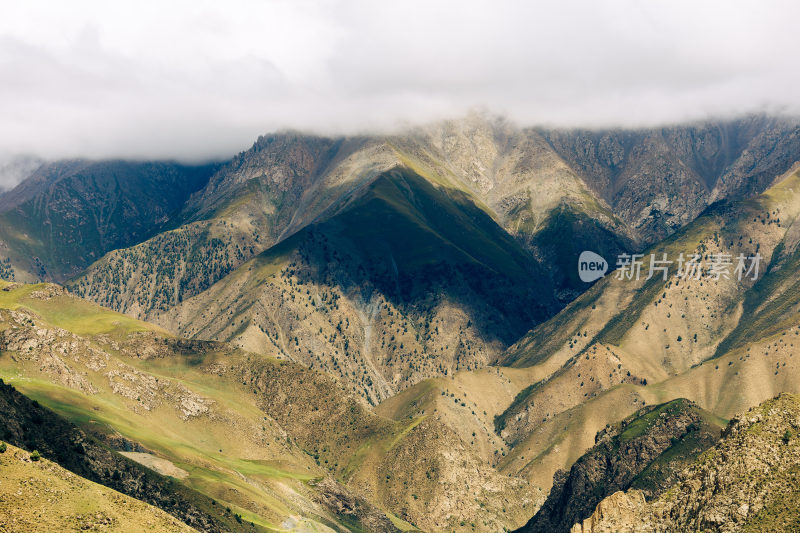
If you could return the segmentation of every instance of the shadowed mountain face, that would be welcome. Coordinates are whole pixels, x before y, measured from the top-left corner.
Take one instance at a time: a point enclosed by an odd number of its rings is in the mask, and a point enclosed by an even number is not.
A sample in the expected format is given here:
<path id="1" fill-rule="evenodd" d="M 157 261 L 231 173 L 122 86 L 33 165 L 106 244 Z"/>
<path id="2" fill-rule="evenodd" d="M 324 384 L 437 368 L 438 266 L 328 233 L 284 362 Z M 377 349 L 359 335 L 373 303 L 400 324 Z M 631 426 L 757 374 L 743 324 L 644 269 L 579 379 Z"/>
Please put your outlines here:
<path id="1" fill-rule="evenodd" d="M 172 163 L 155 163 L 67 161 L 42 165 L 30 178 L 0 198 L 0 247 L 15 266 L 18 279 L 42 279 L 62 281 L 77 274 L 109 251 L 140 242 L 163 229 L 183 206 L 192 193 L 204 186 L 215 168 L 211 165 L 191 167 Z"/>
<path id="2" fill-rule="evenodd" d="M 558 308 L 546 270 L 464 192 L 435 185 L 408 169 L 398 169 L 383 174 L 359 191 L 332 216 L 309 226 L 245 264 L 214 286 L 158 318 L 159 322 L 188 336 L 232 341 L 257 351 L 279 354 L 337 374 L 356 385 L 356 391 L 377 402 L 421 378 L 482 367 L 493 361 L 497 354 L 535 324 L 549 316 Z"/>

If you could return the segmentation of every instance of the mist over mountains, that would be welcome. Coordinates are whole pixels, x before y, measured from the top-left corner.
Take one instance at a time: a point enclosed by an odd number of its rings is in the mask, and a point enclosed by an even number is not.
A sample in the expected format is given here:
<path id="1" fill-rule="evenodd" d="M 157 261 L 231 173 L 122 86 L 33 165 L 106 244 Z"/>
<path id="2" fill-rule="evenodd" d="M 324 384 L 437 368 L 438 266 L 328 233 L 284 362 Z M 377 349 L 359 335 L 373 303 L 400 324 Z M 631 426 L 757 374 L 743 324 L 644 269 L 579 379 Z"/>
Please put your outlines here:
<path id="1" fill-rule="evenodd" d="M 524 129 L 501 117 L 477 113 L 386 135 L 324 136 L 287 132 L 265 134 L 233 158 L 212 163 L 75 159 L 47 161 L 20 160 L 13 169 L 23 181 L 0 195 L 0 357 L 0 376 L 21 392 L 8 424 L 18 429 L 5 436 L 16 458 L 36 448 L 65 469 L 155 506 L 199 530 L 242 531 L 314 527 L 332 531 L 567 530 L 606 519 L 605 509 L 636 505 L 619 520 L 660 511 L 672 485 L 686 493 L 684 473 L 719 446 L 738 447 L 721 429 L 733 415 L 785 392 L 800 392 L 793 354 L 800 325 L 797 294 L 800 122 L 769 114 L 648 129 Z M 760 254 L 764 262 L 760 278 L 680 279 L 673 264 L 666 278 L 622 280 L 612 272 L 591 284 L 580 281 L 576 261 L 583 250 L 598 252 L 613 268 L 620 253 L 696 255 L 706 261 L 720 253 Z M 79 452 L 60 453 L 40 435 L 23 428 L 46 415 L 71 450 L 100 445 L 88 467 Z M 781 473 L 764 491 L 741 497 L 773 502 L 786 478 Z M 756 510 L 739 520 L 745 525 L 773 519 Z M 174 483 L 177 500 L 160 497 Z M 619 504 L 615 490 L 635 491 Z M 53 411 L 44 415 L 26 396 Z M 636 463 L 623 458 L 638 449 Z"/>
<path id="2" fill-rule="evenodd" d="M 58 531 L 250 533 L 678 533 L 800 532 L 800 93 L 795 44 L 800 5 L 784 0 L 743 3 L 620 0 L 554 2 L 414 0 L 388 4 L 362 0 L 113 2 L 31 0 L 3 5 L 0 36 L 0 532 L 31 533 Z"/>

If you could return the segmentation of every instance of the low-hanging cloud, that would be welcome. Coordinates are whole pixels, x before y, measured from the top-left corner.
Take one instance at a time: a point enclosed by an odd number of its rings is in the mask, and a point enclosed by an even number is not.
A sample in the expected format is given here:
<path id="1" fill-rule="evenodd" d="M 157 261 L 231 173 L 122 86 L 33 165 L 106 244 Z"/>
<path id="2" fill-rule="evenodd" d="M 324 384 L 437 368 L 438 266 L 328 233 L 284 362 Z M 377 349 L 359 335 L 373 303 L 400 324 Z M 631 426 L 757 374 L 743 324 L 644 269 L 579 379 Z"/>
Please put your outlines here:
<path id="1" fill-rule="evenodd" d="M 636 126 L 758 111 L 798 113 L 800 72 L 794 52 L 795 28 L 800 8 L 792 2 L 602 1 L 385 1 L 192 1 L 150 2 L 118 1 L 28 2 L 6 3 L 0 25 L 0 153 L 31 153 L 47 157 L 71 156 L 173 158 L 195 160 L 226 156 L 246 147 L 257 135 L 285 127 L 338 134 L 385 130 L 405 124 L 456 116 L 476 107 L 490 109 L 524 125 L 595 126 Z"/>

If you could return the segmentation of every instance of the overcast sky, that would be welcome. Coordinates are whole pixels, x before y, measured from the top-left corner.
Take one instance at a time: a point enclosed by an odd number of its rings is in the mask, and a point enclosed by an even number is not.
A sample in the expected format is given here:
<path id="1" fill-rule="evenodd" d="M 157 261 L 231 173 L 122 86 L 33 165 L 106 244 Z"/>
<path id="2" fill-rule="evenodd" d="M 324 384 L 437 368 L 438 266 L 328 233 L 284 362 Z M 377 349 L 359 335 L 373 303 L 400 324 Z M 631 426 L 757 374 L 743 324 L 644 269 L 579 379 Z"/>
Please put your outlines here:
<path id="1" fill-rule="evenodd" d="M 505 2 L 433 1 L 164 1 L 0 1 L 0 153 L 32 153 L 46 157 L 107 156 L 196 159 L 227 156 L 248 147 L 259 134 L 287 127 L 330 133 L 373 131 L 460 115 L 471 108 L 482 107 L 524 125 L 542 124 L 572 126 L 641 125 L 758 111 L 797 113 L 800 108 L 800 62 L 797 58 L 799 8 L 795 2 L 678 1 L 674 0 Z"/>

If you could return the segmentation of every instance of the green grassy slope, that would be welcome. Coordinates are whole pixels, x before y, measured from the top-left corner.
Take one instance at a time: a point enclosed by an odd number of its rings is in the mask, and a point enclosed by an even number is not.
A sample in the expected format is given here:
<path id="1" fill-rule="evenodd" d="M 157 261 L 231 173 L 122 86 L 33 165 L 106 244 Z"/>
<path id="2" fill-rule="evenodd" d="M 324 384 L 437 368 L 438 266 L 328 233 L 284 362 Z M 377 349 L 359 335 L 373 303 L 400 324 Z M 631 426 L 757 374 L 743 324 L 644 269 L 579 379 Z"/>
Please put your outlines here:
<path id="1" fill-rule="evenodd" d="M 153 531 L 176 533 L 186 533 L 196 531 L 160 510 L 115 491 L 89 481 L 73 474 L 47 459 L 30 460 L 31 452 L 8 445 L 4 452 L 0 453 L 0 475 L 3 481 L 0 485 L 0 515 L 3 527 L 21 533 L 44 531 L 69 530 L 80 531 L 110 529 L 126 533 Z"/>
<path id="2" fill-rule="evenodd" d="M 217 502 L 166 477 L 151 471 L 111 450 L 106 445 L 35 401 L 24 396 L 0 380 L 0 418 L 3 428 L 2 439 L 25 449 L 29 454 L 35 450 L 43 456 L 76 475 L 69 479 L 85 478 L 157 507 L 196 529 L 212 532 L 233 531 L 263 531 L 263 529 L 240 523 Z M 82 514 L 86 512 L 86 501 L 59 502 L 59 507 L 49 510 L 53 514 Z M 113 512 L 125 512 L 123 508 L 106 505 L 105 510 Z M 33 503 L 45 504 L 54 503 L 43 498 L 35 498 Z M 70 406 L 73 414 L 80 413 L 80 404 Z M 100 494 L 109 494 L 114 491 L 97 489 Z M 3 489 L 13 491 L 12 487 L 4 484 Z M 47 395 L 35 394 L 45 399 Z M 19 509 L 20 516 L 26 514 Z M 63 409 L 71 409 L 64 404 Z"/>
<path id="3" fill-rule="evenodd" d="M 159 459 L 144 463 L 172 465 L 188 474 L 178 484 L 202 495 L 232 521 L 237 513 L 245 523 L 269 530 L 278 529 L 289 517 L 300 526 L 340 529 L 345 522 L 354 528 L 366 519 L 375 531 L 395 531 L 388 518 L 365 500 L 359 506 L 359 513 L 345 511 L 340 517 L 339 498 L 345 497 L 336 483 L 324 490 L 314 487 L 329 474 L 292 441 L 269 413 L 261 409 L 252 389 L 235 377 L 235 369 L 278 365 L 276 361 L 253 356 L 221 345 L 176 339 L 160 329 L 71 296 L 54 285 L 16 285 L 0 282 L 0 329 L 0 375 L 19 390 L 119 450 L 142 451 Z"/>

